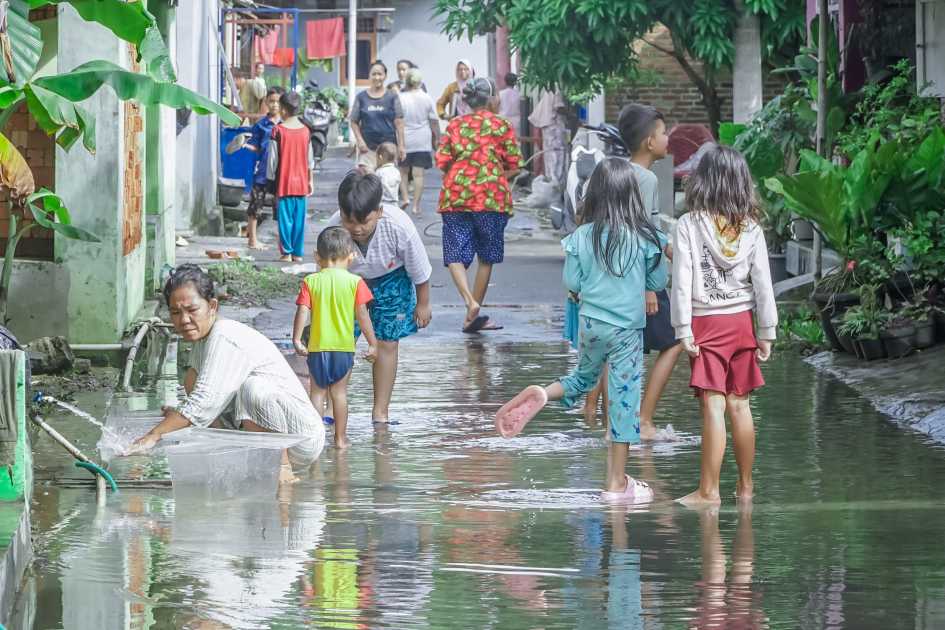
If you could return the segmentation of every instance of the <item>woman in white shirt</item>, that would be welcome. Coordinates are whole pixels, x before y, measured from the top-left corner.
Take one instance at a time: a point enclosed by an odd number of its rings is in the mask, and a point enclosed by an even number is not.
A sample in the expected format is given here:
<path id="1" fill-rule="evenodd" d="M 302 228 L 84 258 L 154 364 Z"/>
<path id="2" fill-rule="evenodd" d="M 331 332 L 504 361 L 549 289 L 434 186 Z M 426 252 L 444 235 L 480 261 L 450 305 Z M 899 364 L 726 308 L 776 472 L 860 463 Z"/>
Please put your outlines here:
<path id="1" fill-rule="evenodd" d="M 421 212 L 420 203 L 423 191 L 424 171 L 432 167 L 432 151 L 437 147 L 439 136 L 439 125 L 434 103 L 431 97 L 421 89 L 422 77 L 418 69 L 412 68 L 405 73 L 404 82 L 404 90 L 399 95 L 404 116 L 406 159 L 401 162 L 401 207 L 406 208 L 410 203 L 408 180 L 412 178 L 414 186 L 412 213 L 418 216 Z"/>

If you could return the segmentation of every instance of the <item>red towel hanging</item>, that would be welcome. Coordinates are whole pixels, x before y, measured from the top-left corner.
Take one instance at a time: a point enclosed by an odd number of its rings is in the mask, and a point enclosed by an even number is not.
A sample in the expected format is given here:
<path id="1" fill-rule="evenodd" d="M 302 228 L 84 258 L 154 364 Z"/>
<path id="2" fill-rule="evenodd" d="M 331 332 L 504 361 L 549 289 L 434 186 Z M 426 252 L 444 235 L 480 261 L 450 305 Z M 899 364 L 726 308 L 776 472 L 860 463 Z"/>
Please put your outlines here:
<path id="1" fill-rule="evenodd" d="M 344 20 L 340 17 L 327 19 L 313 20 L 306 22 L 306 51 L 308 59 L 328 59 L 346 55 L 344 31 Z"/>

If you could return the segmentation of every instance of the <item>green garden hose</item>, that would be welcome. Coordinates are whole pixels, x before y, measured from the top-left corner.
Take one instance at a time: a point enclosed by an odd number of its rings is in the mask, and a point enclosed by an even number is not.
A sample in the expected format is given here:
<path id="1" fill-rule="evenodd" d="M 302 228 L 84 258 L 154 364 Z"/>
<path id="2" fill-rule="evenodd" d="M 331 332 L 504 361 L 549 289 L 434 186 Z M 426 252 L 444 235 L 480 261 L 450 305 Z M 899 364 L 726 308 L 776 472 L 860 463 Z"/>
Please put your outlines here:
<path id="1" fill-rule="evenodd" d="M 114 479 L 109 472 L 104 469 L 100 466 L 90 461 L 76 461 L 75 466 L 88 470 L 94 474 L 101 475 L 109 484 L 113 492 L 118 492 L 118 486 Z"/>

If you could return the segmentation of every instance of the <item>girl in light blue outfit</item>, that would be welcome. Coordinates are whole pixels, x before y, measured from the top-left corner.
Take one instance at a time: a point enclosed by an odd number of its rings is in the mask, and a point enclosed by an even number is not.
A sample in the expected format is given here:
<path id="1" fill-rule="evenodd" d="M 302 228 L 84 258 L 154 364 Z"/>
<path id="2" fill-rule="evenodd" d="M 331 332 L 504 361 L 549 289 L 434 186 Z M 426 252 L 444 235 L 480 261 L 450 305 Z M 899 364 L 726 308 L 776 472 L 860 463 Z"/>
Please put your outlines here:
<path id="1" fill-rule="evenodd" d="M 595 386 L 605 364 L 610 364 L 608 380 L 610 441 L 605 499 L 644 502 L 652 499 L 652 492 L 647 484 L 633 479 L 624 473 L 630 444 L 639 442 L 639 417 L 643 368 L 643 333 L 646 323 L 644 291 L 661 291 L 667 284 L 667 273 L 661 253 L 667 239 L 649 221 L 631 165 L 624 160 L 609 157 L 598 165 L 589 181 L 583 225 L 562 241 L 565 251 L 564 282 L 568 290 L 580 296 L 579 333 L 579 363 L 572 373 L 547 387 L 530 386 L 497 412 L 496 423 L 499 432 L 507 437 L 517 434 L 548 400 L 560 400 L 569 407 Z"/>

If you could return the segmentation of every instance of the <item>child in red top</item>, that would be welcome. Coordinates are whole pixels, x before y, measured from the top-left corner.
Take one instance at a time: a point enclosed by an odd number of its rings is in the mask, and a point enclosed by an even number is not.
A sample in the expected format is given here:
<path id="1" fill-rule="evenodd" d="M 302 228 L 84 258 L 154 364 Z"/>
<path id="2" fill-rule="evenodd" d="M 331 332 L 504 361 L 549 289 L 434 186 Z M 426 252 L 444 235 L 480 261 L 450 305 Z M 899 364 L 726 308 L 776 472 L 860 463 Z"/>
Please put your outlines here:
<path id="1" fill-rule="evenodd" d="M 269 155 L 268 178 L 275 181 L 280 249 L 283 262 L 302 262 L 304 254 L 304 236 L 306 205 L 306 197 L 311 194 L 311 170 L 314 164 L 309 130 L 298 117 L 301 106 L 300 95 L 290 91 L 280 97 L 280 107 L 284 121 L 273 129 Z"/>

